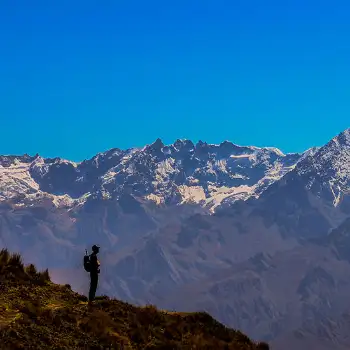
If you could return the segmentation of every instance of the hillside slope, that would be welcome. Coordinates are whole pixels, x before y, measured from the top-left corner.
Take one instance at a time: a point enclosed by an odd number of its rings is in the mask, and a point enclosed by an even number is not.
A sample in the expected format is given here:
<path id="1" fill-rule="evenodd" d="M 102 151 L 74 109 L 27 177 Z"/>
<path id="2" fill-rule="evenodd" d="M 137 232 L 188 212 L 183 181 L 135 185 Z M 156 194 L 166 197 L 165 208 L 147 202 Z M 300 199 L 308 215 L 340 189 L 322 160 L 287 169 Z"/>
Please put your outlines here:
<path id="1" fill-rule="evenodd" d="M 94 306 L 89 307 L 86 302 L 86 298 L 72 291 L 68 285 L 56 285 L 51 282 L 47 271 L 37 272 L 33 265 L 24 266 L 19 255 L 10 255 L 7 250 L 1 250 L 0 255 L 0 327 L 1 349 L 27 349 L 31 348 L 40 349 L 79 349 L 84 348 L 111 349 L 237 349 L 241 350 L 268 349 L 268 345 L 263 343 L 257 344 L 253 342 L 241 332 L 226 328 L 206 313 L 174 313 L 158 310 L 154 306 L 138 307 L 105 297 L 96 301 Z"/>

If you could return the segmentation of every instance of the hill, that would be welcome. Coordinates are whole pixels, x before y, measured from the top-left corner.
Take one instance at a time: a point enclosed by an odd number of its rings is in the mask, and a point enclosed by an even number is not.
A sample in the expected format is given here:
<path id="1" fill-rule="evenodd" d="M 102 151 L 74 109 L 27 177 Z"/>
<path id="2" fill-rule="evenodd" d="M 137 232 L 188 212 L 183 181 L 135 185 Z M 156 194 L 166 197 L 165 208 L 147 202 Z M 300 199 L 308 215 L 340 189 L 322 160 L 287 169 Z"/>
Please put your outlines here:
<path id="1" fill-rule="evenodd" d="M 265 350 L 269 348 L 265 343 L 256 344 L 241 332 L 227 328 L 216 321 L 207 313 L 176 313 L 159 310 L 153 306 L 139 307 L 106 297 L 100 297 L 91 308 L 87 305 L 86 297 L 72 291 L 69 285 L 58 285 L 51 282 L 48 271 L 38 272 L 34 265 L 24 266 L 19 254 L 11 254 L 4 248 L 0 253 L 0 327 L 1 349 L 79 349 L 88 347 L 95 349 L 210 349 Z"/>

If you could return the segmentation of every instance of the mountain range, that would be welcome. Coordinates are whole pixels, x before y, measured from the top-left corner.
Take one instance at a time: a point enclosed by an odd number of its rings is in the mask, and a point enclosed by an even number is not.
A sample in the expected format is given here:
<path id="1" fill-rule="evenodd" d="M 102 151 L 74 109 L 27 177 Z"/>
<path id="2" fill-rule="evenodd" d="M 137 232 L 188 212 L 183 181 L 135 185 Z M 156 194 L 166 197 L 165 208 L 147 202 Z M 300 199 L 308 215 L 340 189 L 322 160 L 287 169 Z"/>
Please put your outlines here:
<path id="1" fill-rule="evenodd" d="M 79 163 L 57 158 L 44 158 L 39 155 L 0 156 L 0 245 L 21 253 L 25 261 L 49 269 L 54 281 L 71 284 L 76 291 L 86 292 L 88 280 L 82 268 L 82 256 L 85 249 L 96 243 L 100 244 L 102 268 L 100 292 L 139 304 L 152 303 L 162 308 L 184 311 L 206 311 L 227 325 L 240 329 L 253 338 L 267 340 L 275 349 L 347 349 L 350 345 L 348 337 L 350 304 L 348 300 L 350 268 L 350 128 L 320 147 L 312 148 L 302 153 L 283 154 L 279 149 L 239 146 L 227 141 L 217 145 L 180 139 L 171 145 L 164 145 L 160 139 L 145 147 L 126 150 L 113 149 Z"/>

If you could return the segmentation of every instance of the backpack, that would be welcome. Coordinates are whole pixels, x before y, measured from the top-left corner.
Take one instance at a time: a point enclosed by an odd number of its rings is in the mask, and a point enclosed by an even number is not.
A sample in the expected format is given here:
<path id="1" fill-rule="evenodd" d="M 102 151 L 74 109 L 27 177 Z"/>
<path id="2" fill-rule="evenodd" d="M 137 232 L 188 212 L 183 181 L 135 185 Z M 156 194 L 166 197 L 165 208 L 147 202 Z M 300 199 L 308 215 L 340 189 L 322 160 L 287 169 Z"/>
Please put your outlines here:
<path id="1" fill-rule="evenodd" d="M 89 256 L 87 250 L 83 260 L 84 269 L 88 272 L 92 271 L 91 270 L 90 254 Z"/>

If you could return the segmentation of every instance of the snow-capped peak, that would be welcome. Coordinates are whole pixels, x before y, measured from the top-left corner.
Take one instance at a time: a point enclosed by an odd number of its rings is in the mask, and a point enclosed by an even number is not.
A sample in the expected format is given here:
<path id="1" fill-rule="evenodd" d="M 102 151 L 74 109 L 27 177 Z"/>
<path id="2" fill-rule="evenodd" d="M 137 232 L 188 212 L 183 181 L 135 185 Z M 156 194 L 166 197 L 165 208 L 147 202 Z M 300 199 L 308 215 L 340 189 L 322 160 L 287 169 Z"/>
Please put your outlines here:
<path id="1" fill-rule="evenodd" d="M 6 166 L 10 168 L 2 174 L 3 183 L 9 188 L 22 190 L 18 187 L 8 185 L 12 181 L 19 182 L 19 177 L 10 175 L 12 170 L 18 175 L 18 166 L 26 172 L 25 178 L 31 180 L 30 190 L 55 196 L 68 195 L 72 200 L 84 197 L 88 193 L 99 191 L 109 192 L 109 198 L 119 197 L 124 191 L 143 198 L 156 198 L 157 203 L 181 203 L 185 201 L 196 201 L 213 209 L 225 201 L 233 201 L 259 195 L 270 185 L 295 168 L 298 172 L 323 171 L 328 167 L 327 159 L 332 159 L 331 164 L 337 175 L 329 178 L 343 180 L 349 169 L 349 157 L 350 129 L 347 129 L 320 149 L 312 148 L 303 153 L 285 153 L 274 147 L 239 146 L 227 140 L 217 144 L 209 144 L 200 140 L 196 144 L 186 139 L 178 139 L 172 144 L 165 145 L 160 138 L 142 148 L 133 148 L 126 150 L 115 148 L 99 154 L 88 160 L 78 163 L 59 158 L 45 159 L 37 155 L 33 157 L 26 155 L 21 157 L 9 156 L 0 157 L 0 168 Z"/>
<path id="2" fill-rule="evenodd" d="M 333 203 L 336 207 L 341 201 L 342 195 L 350 192 L 350 129 L 346 130 L 330 140 L 327 144 L 322 147 L 308 150 L 298 163 L 295 169 L 296 173 L 303 178 L 307 188 L 312 191 L 318 196 L 322 196 L 322 193 L 328 193 L 324 196 L 333 197 Z"/>
<path id="3" fill-rule="evenodd" d="M 348 128 L 333 138 L 330 142 L 332 142 L 336 144 L 336 145 L 340 147 L 343 146 L 350 146 L 350 128 Z"/>

